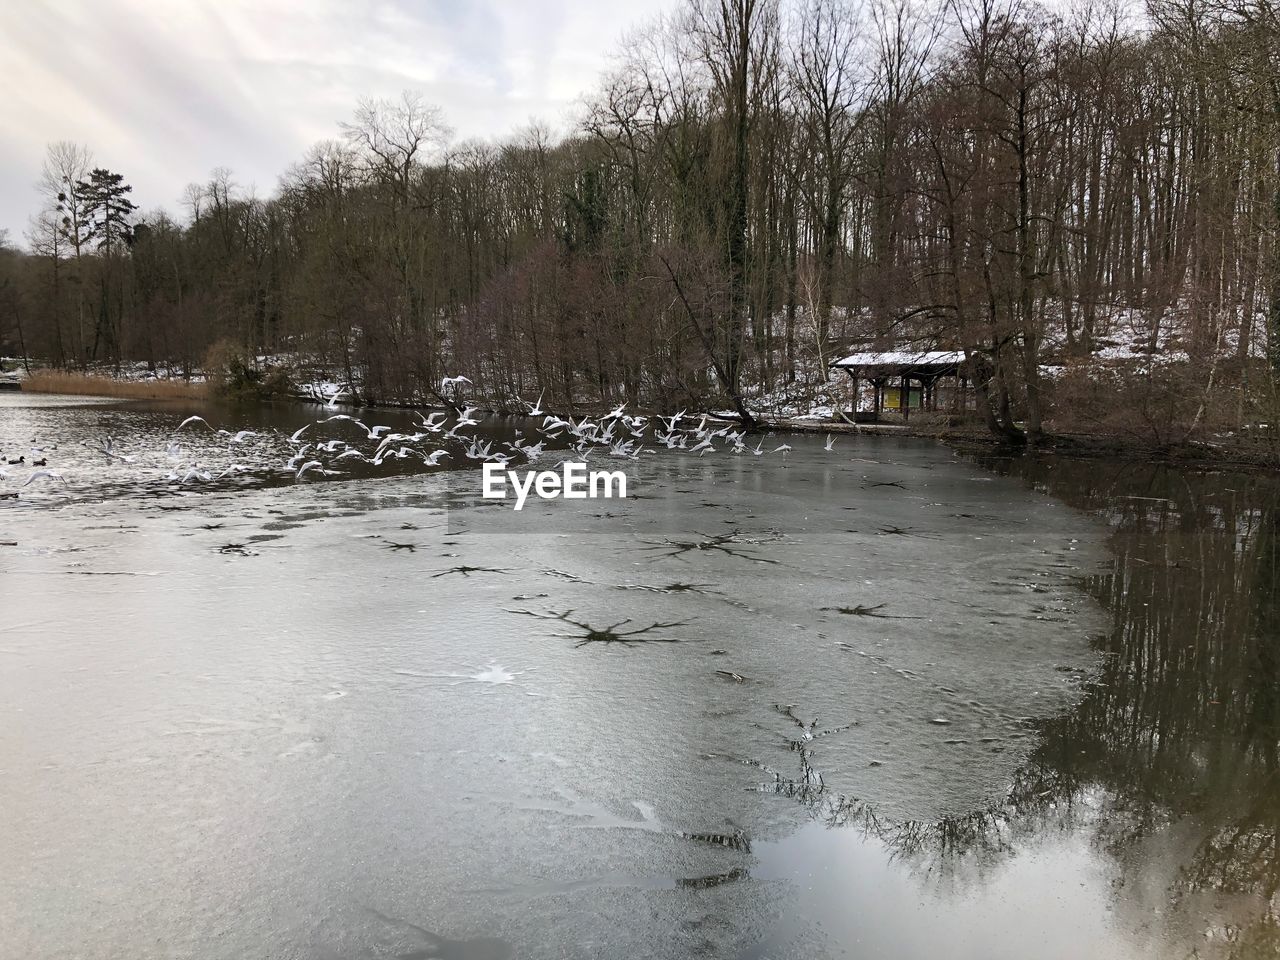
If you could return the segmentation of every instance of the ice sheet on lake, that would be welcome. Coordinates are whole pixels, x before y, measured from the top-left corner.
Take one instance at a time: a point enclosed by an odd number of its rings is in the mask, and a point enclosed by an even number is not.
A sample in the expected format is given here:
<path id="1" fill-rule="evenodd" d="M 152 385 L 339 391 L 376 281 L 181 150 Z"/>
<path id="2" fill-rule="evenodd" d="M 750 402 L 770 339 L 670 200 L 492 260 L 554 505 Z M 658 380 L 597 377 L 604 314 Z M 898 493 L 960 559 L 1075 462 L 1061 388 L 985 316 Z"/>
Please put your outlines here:
<path id="1" fill-rule="evenodd" d="M 944 817 L 997 802 L 1032 744 L 1032 722 L 1070 706 L 1100 615 L 1070 584 L 1098 561 L 1101 532 L 1091 521 L 1006 479 L 996 481 L 930 443 L 849 439 L 834 456 L 800 437 L 788 461 L 653 455 L 630 501 L 540 502 L 521 514 L 474 507 L 479 476 L 411 477 L 154 500 L 118 500 L 6 515 L 16 545 L 0 552 L 11 629 L 3 638 L 0 804 L 17 857 L 0 881 L 0 952 L 24 956 L 389 956 L 476 955 L 518 944 L 520 956 L 735 956 L 761 942 L 794 907 L 792 888 L 752 874 L 751 842 L 776 842 L 810 821 Z M 794 935 L 777 954 L 800 953 L 822 941 L 815 932 Z"/>

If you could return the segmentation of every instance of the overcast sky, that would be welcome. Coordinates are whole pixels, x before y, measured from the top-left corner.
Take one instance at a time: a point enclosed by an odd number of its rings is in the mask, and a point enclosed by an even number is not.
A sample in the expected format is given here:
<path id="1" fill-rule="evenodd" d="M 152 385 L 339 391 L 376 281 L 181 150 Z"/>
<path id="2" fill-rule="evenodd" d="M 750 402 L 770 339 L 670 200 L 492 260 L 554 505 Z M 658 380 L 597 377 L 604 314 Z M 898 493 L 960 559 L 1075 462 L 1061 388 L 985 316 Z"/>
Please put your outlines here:
<path id="1" fill-rule="evenodd" d="M 314 141 L 334 136 L 361 96 L 393 97 L 412 88 L 442 107 L 458 138 L 503 135 L 537 117 L 559 127 L 606 66 L 623 32 L 670 7 L 669 0 L 391 0 L 0 0 L 0 225 L 18 243 L 40 201 L 35 187 L 47 142 L 65 139 L 86 144 L 97 163 L 123 173 L 143 211 L 162 206 L 176 212 L 184 185 L 205 179 L 214 167 L 232 168 L 236 181 L 265 195 L 274 192 L 278 176 Z"/>

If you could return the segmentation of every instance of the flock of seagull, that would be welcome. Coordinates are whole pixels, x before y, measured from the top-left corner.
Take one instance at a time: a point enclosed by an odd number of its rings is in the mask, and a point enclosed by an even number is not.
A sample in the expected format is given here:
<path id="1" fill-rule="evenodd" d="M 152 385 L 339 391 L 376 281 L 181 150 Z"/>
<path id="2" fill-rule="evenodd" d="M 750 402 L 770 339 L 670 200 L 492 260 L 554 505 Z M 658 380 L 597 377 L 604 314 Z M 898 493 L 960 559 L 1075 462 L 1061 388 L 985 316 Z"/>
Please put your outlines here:
<path id="1" fill-rule="evenodd" d="M 276 432 L 292 450 L 277 472 L 292 474 L 294 480 L 342 475 L 342 467 L 359 463 L 377 467 L 395 460 L 429 468 L 466 463 L 535 463 L 548 453 L 548 444 L 565 459 L 595 455 L 634 461 L 660 447 L 702 457 L 718 450 L 737 455 L 781 454 L 785 458 L 792 448 L 786 442 L 766 450 L 764 437 L 749 447 L 745 430 L 732 423 L 718 426 L 708 414 L 691 416 L 684 410 L 668 416 L 629 416 L 626 402 L 597 418 L 558 417 L 543 410 L 541 394 L 536 403 L 522 402 L 536 423 L 529 437 L 517 428 L 511 441 L 485 440 L 468 429 L 479 425 L 484 416 L 477 407 L 467 406 L 454 416 L 447 412 L 415 413 L 416 421 L 406 433 L 381 424 L 371 426 L 352 414 L 336 413 L 306 424 L 289 436 Z M 203 416 L 189 416 L 176 427 L 164 450 L 170 461 L 182 460 L 184 451 L 179 437 L 186 431 L 202 429 L 225 440 L 229 452 L 273 431 L 229 431 L 210 424 Z M 254 472 L 254 467 L 235 462 L 218 470 L 196 461 L 170 469 L 159 481 L 186 485 L 213 482 L 233 475 Z M 31 448 L 41 456 L 30 464 L 41 468 L 27 475 L 21 487 L 40 480 L 69 484 L 57 469 L 47 469 L 45 449 Z M 133 463 L 137 457 L 122 452 L 111 437 L 89 449 L 111 461 Z M 26 455 L 6 461 L 11 466 L 26 466 Z M 447 378 L 442 386 L 457 385 L 466 378 Z M 828 434 L 825 450 L 832 451 L 835 440 Z M 327 403 L 331 410 L 337 403 L 337 393 Z M 0 467 L 0 480 L 10 478 Z"/>

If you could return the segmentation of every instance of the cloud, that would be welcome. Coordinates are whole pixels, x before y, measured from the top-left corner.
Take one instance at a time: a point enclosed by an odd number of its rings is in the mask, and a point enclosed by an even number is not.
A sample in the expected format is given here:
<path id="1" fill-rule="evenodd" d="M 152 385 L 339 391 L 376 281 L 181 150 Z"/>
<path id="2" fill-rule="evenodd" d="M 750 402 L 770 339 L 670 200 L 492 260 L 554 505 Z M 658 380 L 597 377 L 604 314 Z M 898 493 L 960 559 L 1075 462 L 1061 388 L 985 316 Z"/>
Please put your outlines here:
<path id="1" fill-rule="evenodd" d="M 176 207 L 185 183 L 204 180 L 214 167 L 229 167 L 239 183 L 270 194 L 280 174 L 315 140 L 332 136 L 361 96 L 392 97 L 409 88 L 441 106 L 459 138 L 501 136 L 537 117 L 558 124 L 592 86 L 624 31 L 668 6 L 673 0 L 635 0 L 624 7 L 584 0 L 405 0 L 365 3 L 331 0 L 65 0 L 56 4 L 0 3 L 0 57 L 7 94 L 0 102 L 0 226 L 18 238 L 41 202 L 34 188 L 47 142 L 66 138 L 89 146 L 97 162 L 125 174 L 141 207 Z"/>

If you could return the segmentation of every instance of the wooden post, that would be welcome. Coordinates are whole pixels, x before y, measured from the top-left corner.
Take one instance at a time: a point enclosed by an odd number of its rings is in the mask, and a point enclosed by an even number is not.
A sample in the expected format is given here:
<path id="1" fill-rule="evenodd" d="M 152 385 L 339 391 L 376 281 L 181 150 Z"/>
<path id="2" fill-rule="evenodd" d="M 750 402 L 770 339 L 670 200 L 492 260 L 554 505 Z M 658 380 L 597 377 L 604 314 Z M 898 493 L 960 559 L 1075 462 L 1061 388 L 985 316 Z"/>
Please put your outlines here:
<path id="1" fill-rule="evenodd" d="M 910 399 L 910 380 L 904 372 L 901 379 L 900 402 L 899 408 L 904 422 L 909 419 Z"/>
<path id="2" fill-rule="evenodd" d="M 859 404 L 860 376 L 850 371 L 853 381 L 853 390 L 852 409 L 851 416 L 856 424 L 857 418 Z"/>

